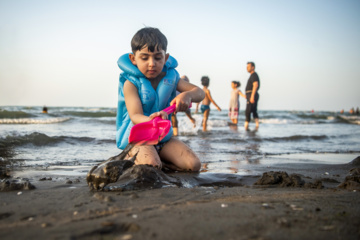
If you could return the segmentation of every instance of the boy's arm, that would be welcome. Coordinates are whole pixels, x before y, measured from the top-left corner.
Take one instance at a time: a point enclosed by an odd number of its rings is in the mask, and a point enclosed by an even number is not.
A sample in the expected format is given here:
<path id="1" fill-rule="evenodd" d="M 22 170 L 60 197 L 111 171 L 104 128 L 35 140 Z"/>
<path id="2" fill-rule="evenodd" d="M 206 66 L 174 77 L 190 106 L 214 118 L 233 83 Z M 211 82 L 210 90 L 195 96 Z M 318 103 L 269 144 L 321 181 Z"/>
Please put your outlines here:
<path id="1" fill-rule="evenodd" d="M 181 93 L 175 97 L 171 102 L 170 105 L 176 103 L 176 110 L 175 112 L 181 111 L 185 111 L 188 109 L 191 102 L 197 102 L 197 103 L 203 100 L 205 96 L 205 94 L 203 90 L 196 86 L 192 84 L 181 79 L 180 79 L 177 86 L 177 90 Z"/>
<path id="2" fill-rule="evenodd" d="M 220 110 L 221 112 L 221 109 L 215 102 L 212 98 L 210 92 L 210 90 L 207 90 L 206 93 L 207 96 L 211 102 L 215 105 L 219 112 Z"/>
<path id="3" fill-rule="evenodd" d="M 160 116 L 164 119 L 168 119 L 168 115 L 163 111 L 157 112 L 150 115 L 149 117 L 144 115 L 140 98 L 139 97 L 137 89 L 134 84 L 129 81 L 125 81 L 124 85 L 124 89 L 123 89 L 126 107 L 128 111 L 129 116 L 134 125 L 135 124 L 136 124 L 144 122 L 149 121 L 155 117 Z"/>

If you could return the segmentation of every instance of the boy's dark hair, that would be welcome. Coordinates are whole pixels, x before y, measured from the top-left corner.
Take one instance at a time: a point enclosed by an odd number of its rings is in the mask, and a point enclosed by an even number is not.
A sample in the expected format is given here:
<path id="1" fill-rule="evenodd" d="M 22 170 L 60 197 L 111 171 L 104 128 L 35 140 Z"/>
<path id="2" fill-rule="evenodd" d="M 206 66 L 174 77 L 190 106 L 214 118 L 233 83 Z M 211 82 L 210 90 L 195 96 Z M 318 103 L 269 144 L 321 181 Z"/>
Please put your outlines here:
<path id="1" fill-rule="evenodd" d="M 241 85 L 242 84 L 238 81 L 234 81 L 236 80 L 232 81 L 232 83 L 236 84 L 237 87 L 240 87 Z"/>
<path id="2" fill-rule="evenodd" d="M 203 86 L 209 86 L 209 77 L 205 76 L 204 75 L 201 79 L 201 82 Z"/>
<path id="3" fill-rule="evenodd" d="M 161 49 L 165 51 L 166 53 L 167 47 L 167 39 L 164 34 L 161 33 L 159 29 L 150 27 L 146 27 L 141 29 L 132 37 L 131 44 L 132 52 L 134 53 L 139 50 L 140 50 L 146 46 L 147 46 L 150 52 L 154 52 L 156 47 L 156 51 Z"/>
<path id="4" fill-rule="evenodd" d="M 253 67 L 255 68 L 255 66 L 254 62 L 247 62 L 247 64 L 249 64 Z"/>

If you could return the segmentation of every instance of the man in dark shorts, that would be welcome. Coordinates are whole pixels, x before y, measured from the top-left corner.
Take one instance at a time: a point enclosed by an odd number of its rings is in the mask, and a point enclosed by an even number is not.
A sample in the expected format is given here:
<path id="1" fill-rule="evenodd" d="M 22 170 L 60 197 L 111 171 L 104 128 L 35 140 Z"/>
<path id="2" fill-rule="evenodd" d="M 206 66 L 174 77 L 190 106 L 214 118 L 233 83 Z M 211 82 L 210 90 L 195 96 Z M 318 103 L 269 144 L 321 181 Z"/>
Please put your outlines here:
<path id="1" fill-rule="evenodd" d="M 247 65 L 247 71 L 251 74 L 248 80 L 246 88 L 246 92 L 247 104 L 245 114 L 246 118 L 244 128 L 245 126 L 245 130 L 248 130 L 249 123 L 251 119 L 251 112 L 253 115 L 253 117 L 255 121 L 256 127 L 256 131 L 259 127 L 259 117 L 257 111 L 257 105 L 259 98 L 258 89 L 259 91 L 260 85 L 260 81 L 258 75 L 255 71 L 255 64 L 252 62 L 248 62 Z"/>

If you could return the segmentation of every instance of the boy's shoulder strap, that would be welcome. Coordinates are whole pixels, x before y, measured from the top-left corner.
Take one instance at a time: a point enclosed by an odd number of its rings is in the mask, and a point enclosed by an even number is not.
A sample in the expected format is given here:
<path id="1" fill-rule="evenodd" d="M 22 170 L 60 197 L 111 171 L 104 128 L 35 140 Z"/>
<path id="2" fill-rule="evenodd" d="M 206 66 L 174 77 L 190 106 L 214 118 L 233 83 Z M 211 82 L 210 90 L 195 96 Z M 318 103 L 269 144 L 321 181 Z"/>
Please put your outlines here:
<path id="1" fill-rule="evenodd" d="M 176 68 L 178 65 L 178 63 L 176 59 L 170 55 L 169 56 L 169 57 L 167 61 L 164 66 L 165 70 L 166 70 L 170 68 Z"/>
<path id="2" fill-rule="evenodd" d="M 129 53 L 122 55 L 118 60 L 117 62 L 120 69 L 126 73 L 132 75 L 136 77 L 145 77 L 138 68 L 135 65 L 134 66 L 130 60 L 129 55 Z"/>

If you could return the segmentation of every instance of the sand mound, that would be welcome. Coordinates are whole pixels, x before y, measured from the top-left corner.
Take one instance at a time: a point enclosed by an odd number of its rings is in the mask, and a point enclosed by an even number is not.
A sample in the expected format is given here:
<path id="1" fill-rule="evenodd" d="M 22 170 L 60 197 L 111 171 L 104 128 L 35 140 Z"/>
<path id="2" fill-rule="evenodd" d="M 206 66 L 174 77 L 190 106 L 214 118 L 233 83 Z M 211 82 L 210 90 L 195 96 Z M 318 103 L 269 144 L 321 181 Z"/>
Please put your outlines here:
<path id="1" fill-rule="evenodd" d="M 0 192 L 5 191 L 25 190 L 30 190 L 35 189 L 35 186 L 25 179 L 13 179 L 11 180 L 4 180 L 1 182 L 0 183 Z"/>
<path id="2" fill-rule="evenodd" d="M 349 190 L 360 190 L 360 168 L 354 168 L 349 171 L 349 175 L 347 177 L 346 175 L 345 181 L 338 186 L 340 188 L 346 189 Z M 354 160 L 358 159 L 358 160 L 360 159 L 359 157 Z"/>
<path id="3" fill-rule="evenodd" d="M 289 175 L 285 172 L 281 171 L 275 172 L 276 171 L 271 171 L 269 172 L 265 172 L 259 180 L 254 183 L 254 185 L 272 186 L 275 185 L 279 187 L 296 187 L 315 188 L 319 188 L 317 189 L 323 188 L 323 186 L 321 180 L 317 180 L 316 179 L 314 183 L 308 182 L 310 183 L 307 183 L 303 180 L 299 174 L 293 174 Z"/>

